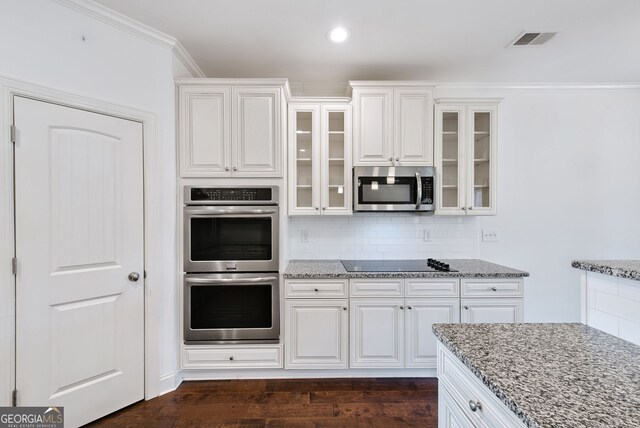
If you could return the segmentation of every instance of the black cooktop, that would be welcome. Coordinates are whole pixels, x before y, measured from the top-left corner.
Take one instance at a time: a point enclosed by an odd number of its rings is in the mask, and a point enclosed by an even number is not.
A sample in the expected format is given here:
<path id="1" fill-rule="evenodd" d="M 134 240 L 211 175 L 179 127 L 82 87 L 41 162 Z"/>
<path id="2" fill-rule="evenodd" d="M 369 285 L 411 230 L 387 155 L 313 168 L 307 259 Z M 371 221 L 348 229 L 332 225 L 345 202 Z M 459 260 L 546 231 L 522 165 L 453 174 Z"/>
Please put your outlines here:
<path id="1" fill-rule="evenodd" d="M 341 260 L 341 262 L 347 272 L 436 272 L 440 271 L 447 272 L 458 272 L 450 268 L 448 264 L 434 259 L 418 259 L 416 260 Z"/>

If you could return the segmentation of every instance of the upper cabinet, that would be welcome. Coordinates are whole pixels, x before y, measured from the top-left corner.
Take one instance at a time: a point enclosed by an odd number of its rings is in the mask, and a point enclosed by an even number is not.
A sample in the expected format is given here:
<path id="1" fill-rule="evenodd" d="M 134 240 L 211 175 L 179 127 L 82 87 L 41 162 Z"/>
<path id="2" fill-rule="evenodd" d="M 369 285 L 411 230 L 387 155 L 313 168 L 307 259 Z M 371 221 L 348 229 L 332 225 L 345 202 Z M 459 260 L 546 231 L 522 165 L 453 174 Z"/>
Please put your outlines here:
<path id="1" fill-rule="evenodd" d="M 286 95 L 288 91 L 286 80 L 278 81 L 235 80 L 227 82 L 223 79 L 178 79 L 179 136 L 180 172 L 181 177 L 282 177 L 282 157 L 285 139 L 284 124 L 286 117 Z"/>
<path id="2" fill-rule="evenodd" d="M 354 165 L 359 166 L 369 165 L 388 166 L 433 166 L 433 113 L 433 88 L 429 86 L 419 85 L 414 82 L 350 82 L 352 88 L 354 116 Z"/>
<path id="3" fill-rule="evenodd" d="M 497 108 L 499 100 L 494 99 L 488 100 L 473 99 L 475 100 L 437 100 L 435 110 L 435 140 L 434 155 L 437 178 L 436 195 L 436 215 L 496 215 Z"/>
<path id="4" fill-rule="evenodd" d="M 351 194 L 351 106 L 347 98 L 341 102 L 334 99 L 329 102 L 294 101 L 289 106 L 289 215 L 348 215 L 352 213 Z"/>

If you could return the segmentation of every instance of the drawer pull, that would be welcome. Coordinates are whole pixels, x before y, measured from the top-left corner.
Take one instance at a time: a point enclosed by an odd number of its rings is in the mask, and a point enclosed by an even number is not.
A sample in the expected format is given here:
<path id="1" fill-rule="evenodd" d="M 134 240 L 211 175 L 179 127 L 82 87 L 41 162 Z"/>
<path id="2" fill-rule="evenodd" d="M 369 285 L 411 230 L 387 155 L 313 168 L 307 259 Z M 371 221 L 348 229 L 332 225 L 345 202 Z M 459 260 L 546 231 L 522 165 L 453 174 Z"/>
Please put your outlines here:
<path id="1" fill-rule="evenodd" d="M 495 287 L 491 287 L 490 289 L 495 292 L 496 290 L 497 292 L 497 288 Z"/>
<path id="2" fill-rule="evenodd" d="M 232 357 L 231 355 L 229 358 L 230 361 L 233 361 L 234 359 L 233 355 Z"/>
<path id="3" fill-rule="evenodd" d="M 314 291 L 317 292 L 320 290 L 318 288 L 314 288 Z"/>
<path id="4" fill-rule="evenodd" d="M 413 308 L 410 306 L 406 307 L 410 310 Z"/>
<path id="5" fill-rule="evenodd" d="M 482 406 L 481 406 L 480 402 L 475 402 L 474 400 L 470 400 L 469 402 L 469 406 L 471 410 L 471 411 L 475 412 L 478 410 L 482 410 Z"/>
<path id="6" fill-rule="evenodd" d="M 462 307 L 466 310 L 470 309 L 469 308 L 469 306 L 466 306 L 466 305 Z"/>

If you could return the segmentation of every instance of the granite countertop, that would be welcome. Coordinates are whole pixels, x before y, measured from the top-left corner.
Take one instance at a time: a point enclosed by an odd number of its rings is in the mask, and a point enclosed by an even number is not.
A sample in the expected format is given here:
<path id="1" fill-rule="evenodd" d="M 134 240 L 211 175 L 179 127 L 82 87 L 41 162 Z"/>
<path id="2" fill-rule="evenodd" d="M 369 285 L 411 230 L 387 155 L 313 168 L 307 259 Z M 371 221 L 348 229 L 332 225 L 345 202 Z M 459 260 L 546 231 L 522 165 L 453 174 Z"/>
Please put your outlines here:
<path id="1" fill-rule="evenodd" d="M 529 427 L 631 427 L 640 425 L 640 347 L 583 324 L 437 324 L 432 327 L 435 335 L 510 409 Z"/>
<path id="2" fill-rule="evenodd" d="M 291 279 L 295 278 L 300 279 L 358 278 L 398 278 L 413 277 L 427 278 L 460 277 L 491 278 L 528 277 L 529 273 L 504 266 L 476 259 L 449 259 L 441 261 L 449 264 L 451 268 L 459 272 L 347 272 L 339 260 L 292 260 L 283 274 L 284 278 Z"/>
<path id="3" fill-rule="evenodd" d="M 572 267 L 588 271 L 600 273 L 618 277 L 636 280 L 640 280 L 640 260 L 576 260 L 571 263 Z"/>

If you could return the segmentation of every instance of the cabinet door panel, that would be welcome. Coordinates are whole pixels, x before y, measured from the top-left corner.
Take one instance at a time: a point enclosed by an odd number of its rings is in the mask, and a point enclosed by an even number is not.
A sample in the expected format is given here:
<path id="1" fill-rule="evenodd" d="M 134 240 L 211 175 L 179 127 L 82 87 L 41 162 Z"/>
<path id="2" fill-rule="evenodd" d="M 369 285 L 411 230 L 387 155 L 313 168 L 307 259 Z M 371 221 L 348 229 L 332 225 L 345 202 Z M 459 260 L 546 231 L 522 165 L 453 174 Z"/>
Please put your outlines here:
<path id="1" fill-rule="evenodd" d="M 466 212 L 462 209 L 466 204 L 465 167 L 465 142 L 464 127 L 465 109 L 463 105 L 437 105 L 435 109 L 436 120 L 435 127 L 434 162 L 437 176 L 436 201 L 436 215 L 461 215 Z"/>
<path id="2" fill-rule="evenodd" d="M 523 318 L 522 307 L 522 299 L 501 299 L 461 299 L 461 323 L 515 323 L 522 322 Z"/>
<path id="3" fill-rule="evenodd" d="M 322 200 L 321 214 L 334 215 L 348 215 L 352 213 L 351 189 L 352 185 L 351 173 L 351 105 L 323 105 L 321 109 L 322 125 L 321 166 Z"/>
<path id="4" fill-rule="evenodd" d="M 231 161 L 230 146 L 230 117 L 228 113 L 230 109 L 230 87 L 181 87 L 179 91 L 180 113 L 179 121 L 180 133 L 180 162 L 181 176 L 186 177 L 221 176 L 228 176 Z"/>
<path id="5" fill-rule="evenodd" d="M 460 323 L 459 301 L 456 297 L 455 299 L 406 299 L 406 342 L 407 356 L 406 367 L 412 367 L 435 368 L 437 365 L 437 339 L 432 331 L 432 325 L 436 323 Z"/>
<path id="6" fill-rule="evenodd" d="M 354 94 L 354 165 L 390 165 L 392 139 L 392 107 L 393 89 L 383 88 L 362 89 L 356 88 Z"/>
<path id="7" fill-rule="evenodd" d="M 408 165 L 429 166 L 433 165 L 432 120 L 432 112 L 433 102 L 431 89 L 396 89 L 394 93 L 394 128 L 395 132 L 394 145 L 394 159 L 400 165 Z"/>
<path id="8" fill-rule="evenodd" d="M 496 213 L 495 201 L 496 189 L 496 143 L 496 117 L 497 107 L 493 105 L 476 105 L 468 107 L 467 116 L 469 134 L 467 151 L 468 155 L 467 204 L 468 214 L 477 215 L 492 215 Z"/>
<path id="9" fill-rule="evenodd" d="M 404 346 L 403 333 L 404 326 L 403 305 L 403 299 L 351 299 L 351 367 L 367 367 L 371 368 L 404 367 L 404 355 L 403 350 Z"/>
<path id="10" fill-rule="evenodd" d="M 280 88 L 251 88 L 233 87 L 234 111 L 234 130 L 233 139 L 235 146 L 233 165 L 233 176 L 258 176 L 263 177 L 280 176 L 280 157 L 282 141 L 280 126 L 281 117 Z"/>
<path id="11" fill-rule="evenodd" d="M 348 300 L 299 300 L 287 299 L 285 304 L 286 351 L 285 368 L 346 368 L 348 348 L 347 335 L 348 314 L 347 310 Z"/>
<path id="12" fill-rule="evenodd" d="M 320 123 L 320 110 L 318 105 L 308 104 L 290 104 L 289 110 L 289 215 L 320 215 L 318 208 L 320 204 L 320 146 L 321 142 Z"/>

